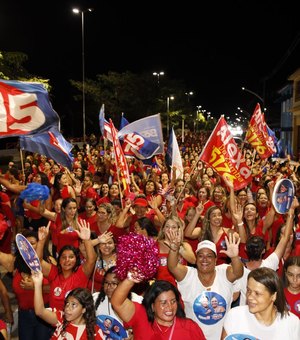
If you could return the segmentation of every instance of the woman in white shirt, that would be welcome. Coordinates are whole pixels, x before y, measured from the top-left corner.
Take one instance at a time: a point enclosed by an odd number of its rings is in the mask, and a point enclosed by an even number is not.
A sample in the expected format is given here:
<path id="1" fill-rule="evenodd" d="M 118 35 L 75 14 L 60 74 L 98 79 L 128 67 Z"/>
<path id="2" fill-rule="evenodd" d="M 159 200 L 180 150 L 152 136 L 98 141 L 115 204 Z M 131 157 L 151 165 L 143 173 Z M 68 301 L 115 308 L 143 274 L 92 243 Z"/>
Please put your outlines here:
<path id="1" fill-rule="evenodd" d="M 267 339 L 278 340 L 287 339 L 292 340 L 296 340 L 300 339 L 300 323 L 298 318 L 293 314 L 288 311 L 283 289 L 282 283 L 276 272 L 268 268 L 262 267 L 253 270 L 248 274 L 247 291 L 246 295 L 248 305 L 244 306 L 235 307 L 230 310 L 227 315 L 224 322 L 222 335 L 221 339 L 226 339 L 245 338 L 267 340 Z"/>

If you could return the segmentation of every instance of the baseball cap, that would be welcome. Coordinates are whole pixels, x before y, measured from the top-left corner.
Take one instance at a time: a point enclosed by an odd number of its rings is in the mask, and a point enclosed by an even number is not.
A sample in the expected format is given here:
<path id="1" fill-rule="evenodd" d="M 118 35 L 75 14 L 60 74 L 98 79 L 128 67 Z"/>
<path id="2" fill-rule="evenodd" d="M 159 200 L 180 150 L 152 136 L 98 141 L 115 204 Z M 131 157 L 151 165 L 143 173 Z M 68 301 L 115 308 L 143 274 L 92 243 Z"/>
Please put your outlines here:
<path id="1" fill-rule="evenodd" d="M 136 198 L 133 203 L 133 207 L 134 206 L 138 205 L 137 206 L 147 207 L 148 205 L 148 201 L 144 198 Z"/>
<path id="2" fill-rule="evenodd" d="M 196 250 L 196 255 L 201 249 L 206 248 L 212 250 L 215 254 L 217 257 L 217 252 L 215 243 L 212 242 L 208 240 L 204 240 L 204 241 L 199 242 Z"/>

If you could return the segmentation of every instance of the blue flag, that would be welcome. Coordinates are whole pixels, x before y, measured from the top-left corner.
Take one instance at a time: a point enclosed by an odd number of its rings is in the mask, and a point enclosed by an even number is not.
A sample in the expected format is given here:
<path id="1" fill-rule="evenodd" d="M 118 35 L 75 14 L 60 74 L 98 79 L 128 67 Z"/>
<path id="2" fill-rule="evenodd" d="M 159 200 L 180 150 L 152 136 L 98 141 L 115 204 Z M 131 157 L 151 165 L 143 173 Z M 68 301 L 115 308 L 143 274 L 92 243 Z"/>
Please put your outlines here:
<path id="1" fill-rule="evenodd" d="M 271 130 L 267 124 L 266 123 L 267 131 L 269 136 L 269 140 L 268 143 L 270 147 L 271 147 L 273 151 L 273 155 L 275 155 L 277 151 L 276 144 L 277 146 L 278 140 L 275 134 L 275 133 L 272 129 Z"/>
<path id="2" fill-rule="evenodd" d="M 52 128 L 48 131 L 27 136 L 20 136 L 19 140 L 20 142 L 20 149 L 35 152 L 53 159 L 56 162 L 72 170 L 73 161 L 73 157 L 71 152 L 73 145 L 66 141 L 60 132 L 56 128 Z"/>
<path id="3" fill-rule="evenodd" d="M 120 130 L 124 127 L 128 125 L 129 123 L 125 117 L 124 118 L 124 113 L 122 113 L 120 125 Z"/>
<path id="4" fill-rule="evenodd" d="M 154 151 L 153 155 L 160 154 L 164 154 L 164 146 L 162 130 L 161 126 L 160 113 L 155 115 L 149 116 L 135 121 L 127 125 L 121 129 L 118 133 L 118 139 L 124 139 L 125 135 L 134 134 L 142 136 L 146 140 L 154 144 L 151 145 L 158 145 L 158 148 Z"/>
<path id="5" fill-rule="evenodd" d="M 148 139 L 139 134 L 135 132 L 124 134 L 122 146 L 123 151 L 126 156 L 133 156 L 137 158 L 142 160 L 144 159 L 148 159 L 155 155 L 160 146 L 156 143 L 154 143 Z"/>
<path id="6" fill-rule="evenodd" d="M 103 135 L 103 137 L 111 141 L 112 143 L 111 130 L 110 125 L 108 121 L 105 119 L 104 104 L 102 104 L 99 114 L 99 122 L 101 134 Z"/>
<path id="7" fill-rule="evenodd" d="M 52 107 L 47 91 L 42 83 L 36 83 L 6 80 L 0 80 L 0 96 L 3 102 L 0 106 L 0 138 L 7 137 L 30 135 L 48 130 L 52 127 L 58 127 L 59 123 L 59 117 Z"/>

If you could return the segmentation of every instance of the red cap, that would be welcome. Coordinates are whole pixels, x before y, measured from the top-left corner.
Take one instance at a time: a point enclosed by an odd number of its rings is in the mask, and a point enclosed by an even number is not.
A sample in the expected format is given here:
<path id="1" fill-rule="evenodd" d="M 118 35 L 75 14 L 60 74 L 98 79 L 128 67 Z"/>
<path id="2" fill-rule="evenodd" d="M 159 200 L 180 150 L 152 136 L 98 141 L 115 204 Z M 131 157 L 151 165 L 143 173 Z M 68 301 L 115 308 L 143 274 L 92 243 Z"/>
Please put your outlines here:
<path id="1" fill-rule="evenodd" d="M 138 198 L 134 200 L 133 205 L 134 206 L 136 205 L 144 207 L 148 207 L 148 201 L 144 198 Z"/>

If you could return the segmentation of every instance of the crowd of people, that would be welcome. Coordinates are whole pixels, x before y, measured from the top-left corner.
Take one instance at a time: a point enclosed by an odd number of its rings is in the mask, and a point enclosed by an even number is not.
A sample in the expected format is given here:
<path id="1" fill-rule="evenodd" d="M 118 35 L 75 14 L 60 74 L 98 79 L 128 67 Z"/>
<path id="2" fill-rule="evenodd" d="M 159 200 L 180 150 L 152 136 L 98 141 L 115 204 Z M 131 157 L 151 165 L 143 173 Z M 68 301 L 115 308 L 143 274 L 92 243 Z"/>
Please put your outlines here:
<path id="1" fill-rule="evenodd" d="M 74 157 L 73 169 L 67 169 L 43 155 L 26 152 L 23 169 L 18 169 L 11 161 L 0 177 L 0 264 L 13 276 L 13 288 L 18 304 L 18 332 L 20 340 L 70 339 L 183 339 L 282 339 L 285 335 L 290 339 L 300 339 L 300 213 L 298 199 L 300 195 L 300 181 L 299 164 L 287 158 L 261 160 L 250 148 L 242 150 L 252 171 L 252 181 L 247 188 L 236 190 L 228 179 L 220 177 L 215 170 L 198 159 L 205 142 L 205 136 L 197 139 L 189 137 L 180 147 L 184 172 L 176 179 L 176 168 L 168 169 L 163 155 L 156 155 L 146 163 L 134 158 L 127 159 L 130 176 L 130 195 L 126 196 L 119 177 L 111 146 L 104 147 L 103 143 L 73 147 Z M 155 242 L 158 250 L 157 271 L 150 279 L 144 280 L 138 274 L 138 268 L 128 270 L 127 276 L 121 280 L 118 276 L 118 246 L 122 236 L 136 234 Z M 276 183 L 283 178 L 291 180 L 296 191 L 289 210 L 278 213 L 273 204 L 272 195 Z M 17 233 L 23 234 L 36 251 L 41 263 L 41 271 L 31 272 L 14 243 Z M 0 280 L 0 296 L 5 312 L 0 323 L 0 337 L 7 339 L 6 324 L 14 322 L 5 287 Z M 48 187 L 49 194 L 46 200 L 21 198 L 31 182 Z"/>

